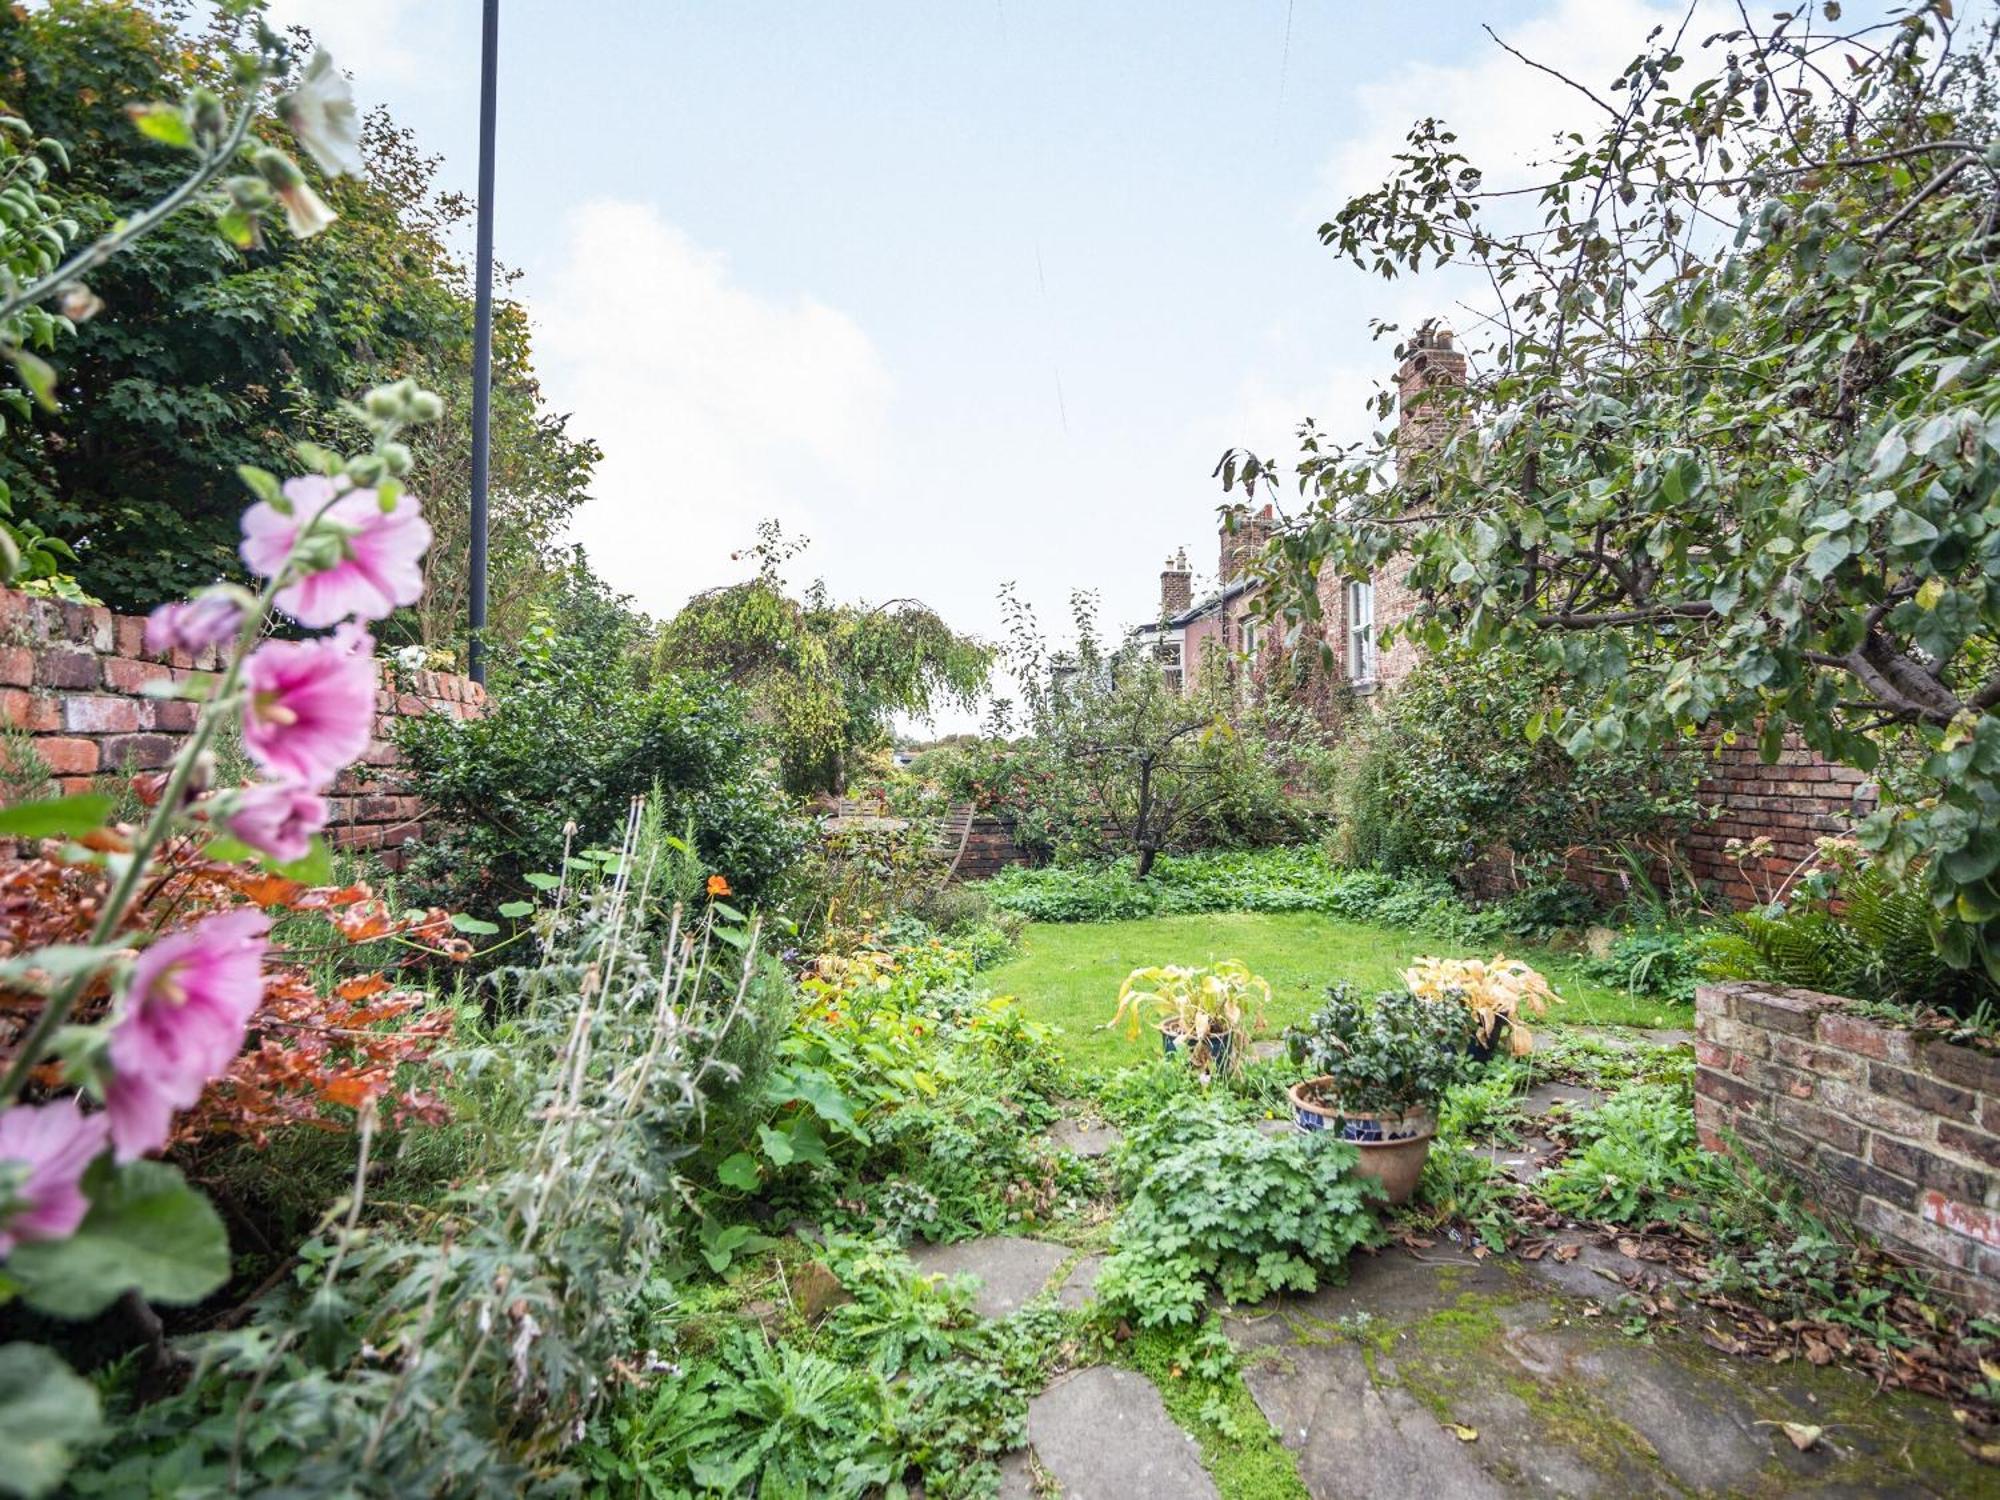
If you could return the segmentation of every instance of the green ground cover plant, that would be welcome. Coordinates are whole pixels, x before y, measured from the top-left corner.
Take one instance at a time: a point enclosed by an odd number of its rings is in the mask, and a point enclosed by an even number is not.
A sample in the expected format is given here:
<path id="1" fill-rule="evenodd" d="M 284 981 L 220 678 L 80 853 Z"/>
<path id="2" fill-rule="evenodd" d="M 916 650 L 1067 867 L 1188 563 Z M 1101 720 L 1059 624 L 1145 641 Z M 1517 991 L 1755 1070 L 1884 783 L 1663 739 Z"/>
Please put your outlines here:
<path id="1" fill-rule="evenodd" d="M 1114 1249 L 1098 1277 L 1097 1297 L 1144 1327 L 1197 1322 L 1210 1287 L 1232 1303 L 1258 1301 L 1278 1290 L 1310 1292 L 1323 1282 L 1340 1280 L 1351 1251 L 1381 1242 L 1373 1207 L 1380 1190 L 1354 1173 L 1359 1151 L 1325 1132 L 1267 1135 L 1221 1090 L 1185 1086 L 1162 1099 L 1167 1106 L 1131 1129 L 1118 1154 L 1118 1174 L 1130 1197 L 1114 1232 Z"/>
<path id="2" fill-rule="evenodd" d="M 1102 1028 L 1124 977 L 1132 968 L 1165 962 L 1198 966 L 1223 958 L 1239 959 L 1270 982 L 1273 991 L 1262 1036 L 1269 1038 L 1306 1016 L 1318 1001 L 1330 975 L 1345 977 L 1368 992 L 1398 987 L 1401 973 L 1415 958 L 1451 948 L 1432 936 L 1309 913 L 1262 915 L 1237 912 L 1085 924 L 1031 923 L 1022 936 L 1019 954 L 982 977 L 995 992 L 1017 996 L 1026 1015 L 1054 1029 L 1063 1055 L 1080 1066 L 1112 1068 L 1144 1060 L 1160 1049 L 1157 1036 L 1130 1043 Z M 1639 997 L 1585 978 L 1574 958 L 1510 946 L 1510 955 L 1526 958 L 1548 977 L 1567 1003 L 1536 1032 L 1541 1046 L 1569 1025 L 1692 1026 L 1692 1006 Z"/>
<path id="3" fill-rule="evenodd" d="M 1444 877 L 1385 873 L 1341 864 L 1316 845 L 1163 856 L 1142 881 L 1121 865 L 1084 862 L 1007 869 L 983 884 L 995 907 L 1044 922 L 1091 922 L 1214 912 L 1317 913 L 1413 929 L 1472 944 L 1548 937 L 1589 919 L 1593 900 L 1579 887 L 1554 884 L 1530 886 L 1499 902 L 1469 904 Z"/>
<path id="4" fill-rule="evenodd" d="M 1583 1219 L 1636 1224 L 1694 1214 L 1725 1173 L 1715 1157 L 1701 1150 L 1695 1132 L 1691 1089 L 1682 1084 L 1632 1083 L 1598 1107 L 1567 1115 L 1552 1127 L 1572 1150 L 1537 1182 L 1537 1192 L 1550 1206 Z"/>

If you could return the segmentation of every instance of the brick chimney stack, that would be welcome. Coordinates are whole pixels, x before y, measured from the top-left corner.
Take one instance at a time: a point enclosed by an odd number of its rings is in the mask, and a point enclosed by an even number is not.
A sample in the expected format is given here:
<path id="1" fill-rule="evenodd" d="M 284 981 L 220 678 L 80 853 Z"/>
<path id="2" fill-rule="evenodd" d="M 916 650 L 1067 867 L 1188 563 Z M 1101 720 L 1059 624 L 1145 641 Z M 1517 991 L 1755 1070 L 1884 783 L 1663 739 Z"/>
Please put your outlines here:
<path id="1" fill-rule="evenodd" d="M 1220 532 L 1219 576 L 1221 584 L 1226 587 L 1236 580 L 1243 571 L 1246 563 L 1260 554 L 1278 526 L 1273 505 L 1267 503 L 1254 516 L 1238 509 L 1225 523 Z"/>
<path id="2" fill-rule="evenodd" d="M 1160 575 L 1160 621 L 1171 620 L 1187 610 L 1192 605 L 1192 573 L 1183 547 L 1168 561 Z"/>
<path id="3" fill-rule="evenodd" d="M 1397 375 L 1399 416 L 1398 445 L 1403 454 L 1412 455 L 1434 451 L 1442 446 L 1451 417 L 1450 403 L 1427 399 L 1430 392 L 1439 388 L 1464 386 L 1468 367 L 1463 353 L 1456 350 L 1452 330 L 1441 320 L 1432 319 L 1420 325 Z"/>

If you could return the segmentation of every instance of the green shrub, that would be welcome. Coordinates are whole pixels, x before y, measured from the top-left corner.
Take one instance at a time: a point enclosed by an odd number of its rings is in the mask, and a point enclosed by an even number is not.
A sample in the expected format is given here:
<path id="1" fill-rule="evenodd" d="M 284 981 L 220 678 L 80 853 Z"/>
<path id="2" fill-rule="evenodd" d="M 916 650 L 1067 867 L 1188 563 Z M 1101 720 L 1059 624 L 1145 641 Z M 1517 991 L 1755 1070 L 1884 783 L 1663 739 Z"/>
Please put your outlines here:
<path id="1" fill-rule="evenodd" d="M 1143 882 L 1119 864 L 1079 864 L 1009 868 L 982 885 L 996 908 L 1038 922 L 1090 922 L 1230 911 L 1266 913 L 1317 912 L 1347 920 L 1411 929 L 1456 942 L 1487 943 L 1518 936 L 1540 936 L 1574 923 L 1587 913 L 1589 896 L 1573 888 L 1537 887 L 1487 907 L 1470 907 L 1447 881 L 1436 878 L 1407 878 L 1377 870 L 1344 868 L 1316 847 L 1277 848 L 1161 857 Z"/>
<path id="2" fill-rule="evenodd" d="M 565 848 L 616 842 L 633 797 L 648 795 L 666 827 L 691 829 L 699 857 L 748 899 L 773 893 L 806 844 L 806 828 L 766 767 L 764 749 L 748 720 L 742 695 L 710 680 L 672 678 L 642 686 L 627 655 L 626 626 L 614 623 L 595 633 L 544 628 L 514 662 L 496 668 L 489 709 L 483 717 L 462 720 L 436 715 L 398 721 L 398 740 L 422 798 L 436 811 L 421 843 L 410 846 L 410 877 L 448 905 L 484 909 L 522 891 L 524 874 L 558 870 Z"/>
<path id="3" fill-rule="evenodd" d="M 1401 991 L 1384 992 L 1365 1004 L 1346 982 L 1331 986 L 1327 1002 L 1300 1026 L 1286 1028 L 1285 1037 L 1291 1057 L 1310 1078 L 1330 1078 L 1330 1097 L 1345 1110 L 1367 1115 L 1395 1116 L 1433 1109 L 1448 1088 L 1468 1073 L 1465 1015 L 1455 1002 L 1438 1003 Z"/>
<path id="4" fill-rule="evenodd" d="M 1357 1149 L 1322 1133 L 1267 1136 L 1220 1098 L 1204 1094 L 1135 1128 L 1120 1150 L 1120 1171 L 1132 1193 L 1096 1287 L 1099 1299 L 1147 1327 L 1194 1322 L 1211 1286 L 1232 1302 L 1255 1302 L 1278 1290 L 1312 1291 L 1324 1280 L 1339 1280 L 1350 1251 L 1382 1239 L 1369 1205 L 1379 1190 L 1355 1173 Z"/>
<path id="5" fill-rule="evenodd" d="M 1637 744 L 1576 760 L 1551 736 L 1534 737 L 1529 730 L 1558 703 L 1579 721 L 1590 718 L 1590 704 L 1564 676 L 1519 656 L 1458 650 L 1429 654 L 1367 720 L 1335 795 L 1343 855 L 1356 865 L 1459 879 L 1496 845 L 1510 850 L 1513 870 L 1530 886 L 1555 882 L 1575 850 L 1606 850 L 1631 835 L 1657 833 L 1662 823 L 1692 818 L 1702 766 L 1699 755 L 1663 756 Z"/>
<path id="6" fill-rule="evenodd" d="M 1635 995 L 1691 1003 L 1709 953 L 1710 937 L 1698 931 L 1671 927 L 1630 932 L 1618 938 L 1604 958 L 1585 960 L 1580 966 L 1585 977 L 1610 987 L 1622 988 Z"/>
<path id="7" fill-rule="evenodd" d="M 1883 864 L 1835 846 L 1826 865 L 1787 902 L 1740 913 L 1707 940 L 1705 972 L 1715 978 L 1764 980 L 1862 1000 L 1907 1007 L 1933 1007 L 1968 1016 L 1990 1011 L 2000 996 L 2000 986 L 1980 968 L 1953 968 L 1937 951 L 1934 933 L 1936 916 L 1918 871 L 1899 879 Z"/>

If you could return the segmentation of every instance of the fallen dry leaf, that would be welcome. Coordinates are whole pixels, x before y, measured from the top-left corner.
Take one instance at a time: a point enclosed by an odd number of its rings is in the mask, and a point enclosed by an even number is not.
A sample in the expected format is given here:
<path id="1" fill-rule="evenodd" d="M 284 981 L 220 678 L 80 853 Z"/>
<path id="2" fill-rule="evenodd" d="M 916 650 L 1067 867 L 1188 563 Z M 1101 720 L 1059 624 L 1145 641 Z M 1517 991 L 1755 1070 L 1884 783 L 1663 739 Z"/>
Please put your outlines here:
<path id="1" fill-rule="evenodd" d="M 1467 1442 L 1476 1441 L 1479 1435 L 1476 1428 L 1456 1423 L 1446 1423 L 1447 1428 L 1462 1441 Z"/>
<path id="2" fill-rule="evenodd" d="M 1763 1420 L 1756 1425 L 1774 1425 L 1780 1427 L 1784 1434 L 1797 1450 L 1803 1452 L 1813 1449 L 1822 1440 L 1823 1430 L 1820 1426 L 1787 1421 Z"/>

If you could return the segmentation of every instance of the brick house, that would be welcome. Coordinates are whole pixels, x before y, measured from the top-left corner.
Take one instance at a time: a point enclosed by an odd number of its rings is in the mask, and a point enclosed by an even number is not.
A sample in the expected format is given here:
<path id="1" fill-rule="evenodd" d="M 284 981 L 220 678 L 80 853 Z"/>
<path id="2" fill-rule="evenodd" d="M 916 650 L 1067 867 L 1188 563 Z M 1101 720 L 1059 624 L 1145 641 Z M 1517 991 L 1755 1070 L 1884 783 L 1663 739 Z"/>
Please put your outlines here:
<path id="1" fill-rule="evenodd" d="M 1826 761 L 1793 739 L 1768 766 L 1750 741 L 1723 743 L 1710 738 L 1702 744 L 1711 764 L 1697 797 L 1706 811 L 1679 844 L 1689 870 L 1722 900 L 1738 905 L 1759 903 L 1811 856 L 1819 836 L 1844 833 L 1876 805 L 1877 789 L 1864 773 Z M 1196 600 L 1185 550 L 1171 559 L 1161 573 L 1158 621 L 1131 634 L 1134 644 L 1155 651 L 1171 676 L 1190 688 L 1205 670 L 1249 668 L 1252 680 L 1265 680 L 1304 634 L 1298 626 L 1282 638 L 1250 617 L 1258 593 L 1243 565 L 1262 550 L 1278 523 L 1270 505 L 1255 513 L 1241 513 L 1219 535 L 1217 587 Z M 1411 615 L 1419 601 L 1403 582 L 1405 569 L 1393 560 L 1368 579 L 1321 578 L 1319 640 L 1329 645 L 1344 696 L 1367 699 L 1407 678 L 1422 654 L 1414 640 L 1378 646 L 1382 632 Z M 1427 391 L 1465 383 L 1468 365 L 1447 326 L 1431 321 L 1418 329 L 1397 372 L 1398 446 L 1404 479 L 1440 443 L 1447 413 L 1425 399 Z M 1322 680 L 1305 699 L 1330 716 L 1337 699 Z M 1579 868 L 1575 875 L 1595 885 L 1616 884 L 1617 871 Z M 1746 858 L 1740 845 L 1767 838 L 1769 846 Z"/>
<path id="2" fill-rule="evenodd" d="M 1253 514 L 1240 514 L 1219 532 L 1217 587 L 1196 600 L 1185 548 L 1167 562 L 1161 573 L 1157 620 L 1130 633 L 1133 645 L 1154 651 L 1171 681 L 1189 690 L 1203 672 L 1233 661 L 1248 662 L 1254 676 L 1264 676 L 1306 637 L 1302 624 L 1279 634 L 1251 617 L 1259 590 L 1245 574 L 1247 561 L 1261 552 L 1279 522 L 1268 503 Z M 1329 644 L 1342 681 L 1349 692 L 1366 697 L 1402 681 L 1419 659 L 1415 643 L 1398 639 L 1384 649 L 1379 646 L 1380 633 L 1411 615 L 1417 599 L 1403 584 L 1402 570 L 1393 564 L 1367 579 L 1326 576 L 1319 581 L 1321 620 L 1311 644 Z M 1448 328 L 1433 322 L 1419 329 L 1411 351 L 1398 370 L 1398 445 L 1402 452 L 1415 455 L 1437 444 L 1442 417 L 1423 398 L 1434 386 L 1463 384 L 1467 365 Z"/>

